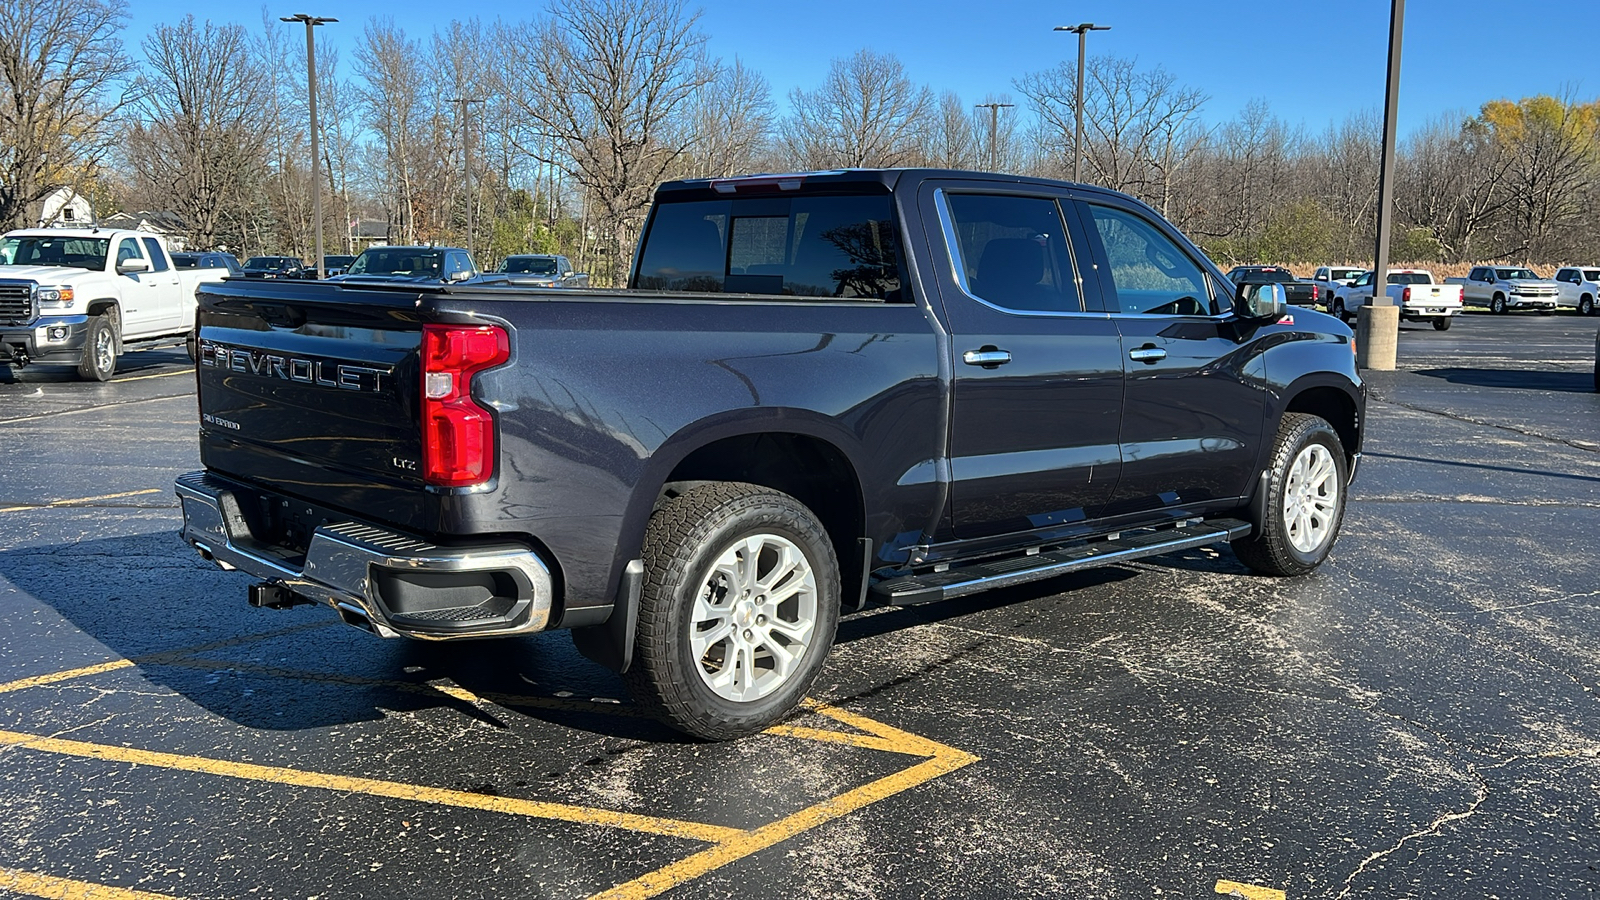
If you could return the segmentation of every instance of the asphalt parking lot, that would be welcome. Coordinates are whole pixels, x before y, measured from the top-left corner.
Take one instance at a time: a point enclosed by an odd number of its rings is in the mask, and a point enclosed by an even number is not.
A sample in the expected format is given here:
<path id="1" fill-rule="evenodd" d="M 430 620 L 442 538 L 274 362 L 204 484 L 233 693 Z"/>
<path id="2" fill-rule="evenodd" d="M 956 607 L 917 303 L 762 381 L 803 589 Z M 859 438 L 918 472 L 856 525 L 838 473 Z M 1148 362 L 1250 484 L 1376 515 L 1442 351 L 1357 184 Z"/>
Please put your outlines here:
<path id="1" fill-rule="evenodd" d="M 731 745 L 692 744 L 634 712 L 618 679 L 580 658 L 563 632 L 490 644 L 440 646 L 374 639 L 322 609 L 254 610 L 244 604 L 248 576 L 218 571 L 180 543 L 172 477 L 198 467 L 193 388 L 181 349 L 128 354 L 114 382 L 89 385 L 37 368 L 0 381 L 0 630 L 0 897 L 192 898 L 607 897 L 963 898 L 968 897 L 1588 897 L 1600 892 L 1600 570 L 1591 547 L 1600 528 L 1600 399 L 1592 383 L 1596 319 L 1468 313 L 1448 332 L 1403 325 L 1398 372 L 1372 374 L 1367 451 L 1333 560 L 1309 578 L 1253 577 L 1226 549 L 1192 551 L 931 607 L 874 609 L 848 618 L 806 713 L 786 725 Z"/>

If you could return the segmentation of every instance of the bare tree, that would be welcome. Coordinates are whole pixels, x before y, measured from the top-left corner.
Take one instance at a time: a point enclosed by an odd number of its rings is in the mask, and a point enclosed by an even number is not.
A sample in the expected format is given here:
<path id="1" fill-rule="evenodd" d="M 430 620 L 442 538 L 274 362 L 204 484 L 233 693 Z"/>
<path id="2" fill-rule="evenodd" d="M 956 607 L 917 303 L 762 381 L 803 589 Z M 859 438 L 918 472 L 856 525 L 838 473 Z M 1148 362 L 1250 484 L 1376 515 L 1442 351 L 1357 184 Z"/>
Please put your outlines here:
<path id="1" fill-rule="evenodd" d="M 945 91 L 939 98 L 937 109 L 929 118 L 923 133 L 923 146 L 919 154 L 924 164 L 940 168 L 957 169 L 976 169 L 983 165 L 978 158 L 979 141 L 972 112 L 954 91 Z M 985 113 L 981 127 L 983 134 L 987 135 L 989 123 Z"/>
<path id="2" fill-rule="evenodd" d="M 583 188 L 606 232 L 610 284 L 623 284 L 631 255 L 628 251 L 657 185 L 678 165 L 687 148 L 683 123 L 695 93 L 712 75 L 697 63 L 706 38 L 698 29 L 698 13 L 688 13 L 683 0 L 554 0 L 548 21 L 523 28 L 510 39 L 527 49 L 512 61 L 513 97 L 541 131 L 554 137 L 560 153 L 538 146 L 531 149 L 547 163 L 561 168 Z"/>
<path id="3" fill-rule="evenodd" d="M 168 198 L 188 225 L 190 243 L 201 248 L 215 246 L 224 216 L 248 204 L 249 183 L 262 167 L 264 131 L 259 117 L 264 98 L 261 79 L 251 64 L 247 33 L 239 24 L 197 26 L 192 14 L 176 25 L 157 25 L 143 43 L 146 59 L 136 117 L 131 124 L 127 141 L 130 166 L 155 192 Z"/>
<path id="4" fill-rule="evenodd" d="M 127 16 L 124 0 L 6 0 L 0 3 L 0 226 L 26 225 L 32 206 L 58 188 L 74 184 L 84 170 L 97 164 L 110 147 L 109 121 L 130 98 L 114 89 L 133 69 L 118 36 Z"/>
<path id="5" fill-rule="evenodd" d="M 790 97 L 793 115 L 782 124 L 780 140 L 792 166 L 804 168 L 899 166 L 915 163 L 922 152 L 919 142 L 935 103 L 930 88 L 914 85 L 905 73 L 903 64 L 895 56 L 863 49 L 849 58 L 833 60 L 824 83 L 814 91 L 794 90 Z"/>
<path id="6" fill-rule="evenodd" d="M 756 169 L 772 138 L 774 111 L 767 80 L 736 57 L 730 66 L 717 59 L 701 63 L 705 84 L 692 98 L 686 124 L 688 131 L 683 137 L 690 160 L 684 174 L 689 177 L 707 177 L 748 173 Z"/>
<path id="7" fill-rule="evenodd" d="M 360 94 L 367 125 L 377 136 L 377 150 L 383 164 L 384 181 L 382 187 L 393 225 L 404 243 L 416 243 L 416 142 L 427 115 L 424 100 L 428 88 L 421 47 L 389 19 L 373 19 L 366 27 L 356 49 L 357 71 L 366 84 Z"/>

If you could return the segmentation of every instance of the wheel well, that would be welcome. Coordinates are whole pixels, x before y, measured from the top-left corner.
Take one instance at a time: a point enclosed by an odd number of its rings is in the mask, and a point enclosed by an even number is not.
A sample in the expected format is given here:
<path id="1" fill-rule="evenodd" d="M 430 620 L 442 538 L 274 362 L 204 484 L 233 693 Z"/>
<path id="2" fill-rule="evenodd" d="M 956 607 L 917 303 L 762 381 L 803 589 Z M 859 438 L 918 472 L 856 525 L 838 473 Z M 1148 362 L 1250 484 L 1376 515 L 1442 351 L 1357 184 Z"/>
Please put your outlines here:
<path id="1" fill-rule="evenodd" d="M 1352 455 L 1359 444 L 1360 425 L 1356 405 L 1347 394 L 1337 388 L 1324 386 L 1310 388 L 1292 398 L 1284 411 L 1315 415 L 1325 420 L 1335 429 L 1348 457 Z"/>
<path id="2" fill-rule="evenodd" d="M 813 511 L 829 535 L 839 561 L 843 600 L 852 606 L 859 588 L 861 563 L 858 539 L 864 535 L 864 513 L 859 479 L 847 457 L 834 445 L 812 436 L 788 433 L 762 433 L 725 438 L 697 449 L 677 464 L 656 498 L 656 507 L 698 483 L 713 481 L 736 481 L 762 485 L 790 495 Z"/>

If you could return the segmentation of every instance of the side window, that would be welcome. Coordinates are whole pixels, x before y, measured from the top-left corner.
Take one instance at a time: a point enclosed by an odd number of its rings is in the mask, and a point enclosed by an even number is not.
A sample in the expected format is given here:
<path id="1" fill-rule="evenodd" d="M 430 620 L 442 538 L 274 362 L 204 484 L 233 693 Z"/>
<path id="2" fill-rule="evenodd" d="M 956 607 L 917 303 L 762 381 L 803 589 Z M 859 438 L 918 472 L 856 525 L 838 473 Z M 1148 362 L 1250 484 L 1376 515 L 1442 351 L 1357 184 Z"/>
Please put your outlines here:
<path id="1" fill-rule="evenodd" d="M 1180 248 L 1148 222 L 1124 210 L 1090 204 L 1088 208 L 1105 250 L 1116 299 L 1121 312 L 1154 315 L 1212 315 L 1219 311 L 1211 296 L 1203 270 Z"/>
<path id="2" fill-rule="evenodd" d="M 124 238 L 119 242 L 116 259 L 118 264 L 128 260 L 142 259 L 142 255 L 139 249 L 137 240 L 133 238 Z"/>
<path id="3" fill-rule="evenodd" d="M 1065 233 L 1066 229 L 1057 202 L 1052 198 L 955 193 L 944 195 L 956 244 L 952 249 L 967 292 L 991 304 L 1009 310 L 1028 312 L 1082 312 L 1083 308 Z"/>
<path id="4" fill-rule="evenodd" d="M 445 275 L 446 279 L 460 273 L 470 271 L 470 266 L 467 264 L 466 255 L 458 252 L 452 252 L 447 255 L 447 265 Z"/>
<path id="5" fill-rule="evenodd" d="M 152 270 L 157 272 L 169 270 L 169 266 L 157 240 L 149 237 L 143 239 L 152 266 Z"/>

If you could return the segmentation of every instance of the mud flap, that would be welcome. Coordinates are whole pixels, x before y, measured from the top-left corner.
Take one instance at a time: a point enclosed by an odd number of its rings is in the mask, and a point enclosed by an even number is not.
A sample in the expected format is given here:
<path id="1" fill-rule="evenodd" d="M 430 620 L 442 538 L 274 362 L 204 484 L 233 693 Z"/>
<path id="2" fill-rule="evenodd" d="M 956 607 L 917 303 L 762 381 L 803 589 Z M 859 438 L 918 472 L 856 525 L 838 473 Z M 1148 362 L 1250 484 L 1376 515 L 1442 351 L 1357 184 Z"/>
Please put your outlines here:
<path id="1" fill-rule="evenodd" d="M 631 664 L 637 629 L 640 599 L 644 577 L 643 559 L 636 559 L 629 562 L 622 573 L 615 602 L 610 616 L 604 623 L 572 629 L 573 643 L 583 656 L 620 674 L 627 672 Z"/>

